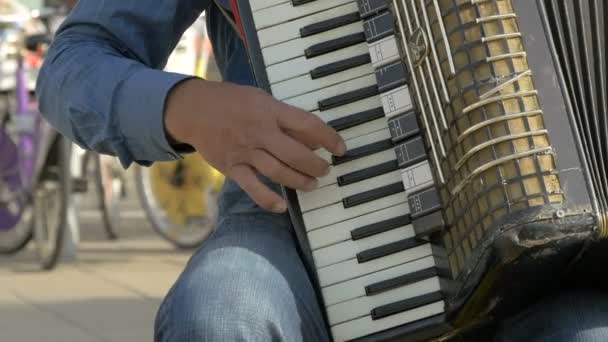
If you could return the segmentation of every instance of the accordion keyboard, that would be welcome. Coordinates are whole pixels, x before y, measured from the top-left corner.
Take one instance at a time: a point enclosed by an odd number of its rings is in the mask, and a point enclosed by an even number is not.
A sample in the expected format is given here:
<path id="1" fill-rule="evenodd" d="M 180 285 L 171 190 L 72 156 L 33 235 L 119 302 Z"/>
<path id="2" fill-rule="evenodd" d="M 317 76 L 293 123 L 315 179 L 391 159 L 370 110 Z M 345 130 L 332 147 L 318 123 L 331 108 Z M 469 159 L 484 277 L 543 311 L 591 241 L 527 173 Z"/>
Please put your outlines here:
<path id="1" fill-rule="evenodd" d="M 392 14 L 386 11 L 387 1 L 316 0 L 251 0 L 250 4 L 271 91 L 276 98 L 286 103 L 314 113 L 339 132 L 346 142 L 348 150 L 344 156 L 335 157 L 322 150 L 316 151 L 332 165 L 330 173 L 319 180 L 319 187 L 309 193 L 298 192 L 298 199 L 331 331 L 335 341 L 353 340 L 394 327 L 432 317 L 440 318 L 446 308 L 442 292 L 442 271 L 446 266 L 445 252 L 441 247 L 430 242 L 429 236 L 443 228 L 440 201 L 431 167 L 429 152 L 421 132 L 410 92 L 410 78 L 401 58 Z M 441 148 L 430 149 L 441 152 Z"/>

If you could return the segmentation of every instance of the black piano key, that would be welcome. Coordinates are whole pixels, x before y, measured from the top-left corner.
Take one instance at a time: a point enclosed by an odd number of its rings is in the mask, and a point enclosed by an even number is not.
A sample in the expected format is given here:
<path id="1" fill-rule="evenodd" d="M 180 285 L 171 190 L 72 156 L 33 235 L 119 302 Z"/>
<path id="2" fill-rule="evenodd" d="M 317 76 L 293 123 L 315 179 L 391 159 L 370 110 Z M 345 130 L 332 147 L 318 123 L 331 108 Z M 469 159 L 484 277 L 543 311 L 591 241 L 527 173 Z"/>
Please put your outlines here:
<path id="1" fill-rule="evenodd" d="M 361 100 L 365 99 L 378 94 L 378 89 L 376 85 L 372 85 L 364 88 L 355 90 L 350 92 L 332 97 L 318 102 L 318 106 L 320 111 L 324 111 L 344 105 Z"/>
<path id="2" fill-rule="evenodd" d="M 421 270 L 408 274 L 389 279 L 372 284 L 365 287 L 366 295 L 371 296 L 393 289 L 411 284 L 424 280 L 431 278 L 438 275 L 438 270 L 434 267 Z"/>
<path id="3" fill-rule="evenodd" d="M 389 1 L 385 0 L 357 0 L 357 4 L 359 9 L 360 15 L 362 18 L 366 18 L 376 14 L 384 10 L 388 9 Z"/>
<path id="4" fill-rule="evenodd" d="M 320 22 L 308 25 L 300 29 L 300 35 L 302 38 L 327 31 L 356 22 L 361 20 L 359 13 L 355 12 L 356 13 L 352 13 L 333 18 Z"/>
<path id="5" fill-rule="evenodd" d="M 399 167 L 397 160 L 393 160 L 357 171 L 338 177 L 337 182 L 339 186 L 344 186 L 368 179 L 394 171 L 400 168 Z"/>
<path id="6" fill-rule="evenodd" d="M 404 300 L 399 301 L 385 305 L 375 308 L 371 312 L 371 316 L 373 320 L 379 319 L 395 314 L 414 309 L 419 307 L 437 302 L 445 298 L 441 292 L 434 292 L 431 293 Z"/>
<path id="7" fill-rule="evenodd" d="M 436 211 L 433 213 L 428 215 L 422 216 L 414 220 L 412 224 L 416 235 L 419 238 L 428 236 L 441 231 L 445 226 L 445 222 L 442 215 L 441 211 Z"/>
<path id="8" fill-rule="evenodd" d="M 342 201 L 345 208 L 349 208 L 392 195 L 397 193 L 404 192 L 405 188 L 404 187 L 403 182 L 399 182 L 387 185 L 344 198 Z"/>
<path id="9" fill-rule="evenodd" d="M 371 43 L 394 34 L 395 21 L 393 16 L 390 12 L 386 12 L 378 16 L 373 17 L 370 19 L 364 22 L 364 30 L 367 42 Z"/>
<path id="10" fill-rule="evenodd" d="M 383 221 L 377 222 L 355 229 L 351 233 L 351 240 L 357 240 L 381 233 L 404 226 L 411 224 L 411 218 L 409 214 L 405 214 L 407 215 L 400 216 Z"/>
<path id="11" fill-rule="evenodd" d="M 317 1 L 315 0 L 293 0 L 291 1 L 293 6 L 298 6 L 312 2 Z"/>
<path id="12" fill-rule="evenodd" d="M 397 62 L 393 63 L 376 70 L 375 75 L 378 82 L 378 88 L 380 93 L 383 93 L 403 85 L 407 84 L 407 72 L 402 61 Z"/>
<path id="13" fill-rule="evenodd" d="M 313 45 L 305 50 L 305 55 L 307 58 L 311 58 L 335 51 L 341 49 L 357 44 L 361 43 L 365 41 L 365 34 L 362 32 L 358 33 L 355 33 L 342 37 Z"/>
<path id="14" fill-rule="evenodd" d="M 420 245 L 428 243 L 427 241 L 416 239 L 418 238 L 409 238 L 393 242 L 364 251 L 358 253 L 357 256 L 358 263 L 363 263 L 383 257 L 402 251 L 416 247 Z"/>
<path id="15" fill-rule="evenodd" d="M 332 164 L 337 165 L 352 161 L 369 155 L 383 151 L 390 148 L 394 146 L 392 140 L 389 139 L 376 142 L 347 151 L 343 156 L 332 156 Z"/>
<path id="16" fill-rule="evenodd" d="M 356 126 L 384 117 L 384 111 L 382 107 L 376 108 L 353 114 L 349 115 L 348 116 L 330 121 L 327 124 L 331 127 L 337 131 L 341 131 Z"/>
<path id="17" fill-rule="evenodd" d="M 362 55 L 353 57 L 322 66 L 313 69 L 310 73 L 312 79 L 316 79 L 330 75 L 353 68 L 370 63 L 371 59 L 370 55 L 367 53 Z"/>
<path id="18" fill-rule="evenodd" d="M 442 208 L 440 200 L 439 195 L 435 187 L 431 187 L 422 190 L 418 192 L 411 194 L 408 198 L 408 202 L 410 209 L 410 214 L 413 220 L 417 219 L 417 218 Z"/>
<path id="19" fill-rule="evenodd" d="M 412 110 L 401 115 L 388 121 L 389 131 L 394 142 L 396 142 L 410 137 L 419 134 L 420 131 L 416 117 L 416 113 Z"/>
<path id="20" fill-rule="evenodd" d="M 399 168 L 405 168 L 427 159 L 427 155 L 424 143 L 422 137 L 418 136 L 395 147 L 395 153 L 397 157 L 397 161 Z"/>

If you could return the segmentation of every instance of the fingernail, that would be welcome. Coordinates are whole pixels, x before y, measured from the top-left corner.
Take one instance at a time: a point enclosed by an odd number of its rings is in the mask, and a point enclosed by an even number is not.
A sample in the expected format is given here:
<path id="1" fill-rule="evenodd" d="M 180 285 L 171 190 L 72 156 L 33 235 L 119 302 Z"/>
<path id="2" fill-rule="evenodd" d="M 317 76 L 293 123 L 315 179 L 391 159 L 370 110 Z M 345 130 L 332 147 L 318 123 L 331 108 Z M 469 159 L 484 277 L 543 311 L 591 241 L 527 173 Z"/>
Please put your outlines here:
<path id="1" fill-rule="evenodd" d="M 346 153 L 347 148 L 344 142 L 342 141 L 338 144 L 337 148 L 338 156 L 342 156 L 343 155 Z"/>
<path id="2" fill-rule="evenodd" d="M 272 211 L 276 213 L 281 213 L 285 212 L 287 208 L 286 207 L 286 203 L 283 201 L 277 203 L 273 206 Z"/>

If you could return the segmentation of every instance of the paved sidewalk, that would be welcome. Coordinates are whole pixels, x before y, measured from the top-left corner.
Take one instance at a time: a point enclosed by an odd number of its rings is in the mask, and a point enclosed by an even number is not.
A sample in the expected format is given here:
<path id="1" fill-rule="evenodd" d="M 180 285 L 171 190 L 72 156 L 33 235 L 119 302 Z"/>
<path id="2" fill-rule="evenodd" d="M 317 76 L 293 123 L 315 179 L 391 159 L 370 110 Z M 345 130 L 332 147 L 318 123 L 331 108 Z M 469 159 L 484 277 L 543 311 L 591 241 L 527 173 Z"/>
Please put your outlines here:
<path id="1" fill-rule="evenodd" d="M 0 342 L 148 342 L 153 340 L 153 324 L 156 311 L 162 299 L 181 271 L 191 252 L 176 251 L 173 247 L 158 238 L 135 206 L 131 206 L 121 232 L 122 236 L 119 241 L 106 241 L 102 232 L 97 213 L 90 209 L 83 210 L 81 225 L 82 242 L 80 246 L 77 262 L 60 264 L 56 270 L 49 272 L 37 271 L 33 251 L 29 250 L 10 258 L 0 257 Z"/>

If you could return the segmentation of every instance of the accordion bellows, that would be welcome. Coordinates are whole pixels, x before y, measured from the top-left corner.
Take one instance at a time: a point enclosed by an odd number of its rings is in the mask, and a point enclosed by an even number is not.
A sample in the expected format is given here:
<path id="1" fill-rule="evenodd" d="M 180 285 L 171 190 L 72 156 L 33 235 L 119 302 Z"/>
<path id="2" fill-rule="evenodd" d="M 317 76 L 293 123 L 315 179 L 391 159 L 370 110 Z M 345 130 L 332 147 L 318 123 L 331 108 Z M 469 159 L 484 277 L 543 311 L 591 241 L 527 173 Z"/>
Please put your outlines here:
<path id="1" fill-rule="evenodd" d="M 580 141 L 593 192 L 596 209 L 598 213 L 598 223 L 601 237 L 608 237 L 608 144 L 608 78 L 606 73 L 608 65 L 608 55 L 606 49 L 606 42 L 608 34 L 608 26 L 605 21 L 608 16 L 608 5 L 603 1 L 598 0 L 578 1 L 566 1 L 544 0 L 542 10 L 551 34 L 556 62 L 560 66 L 559 78 L 564 94 L 566 105 L 573 118 Z"/>

